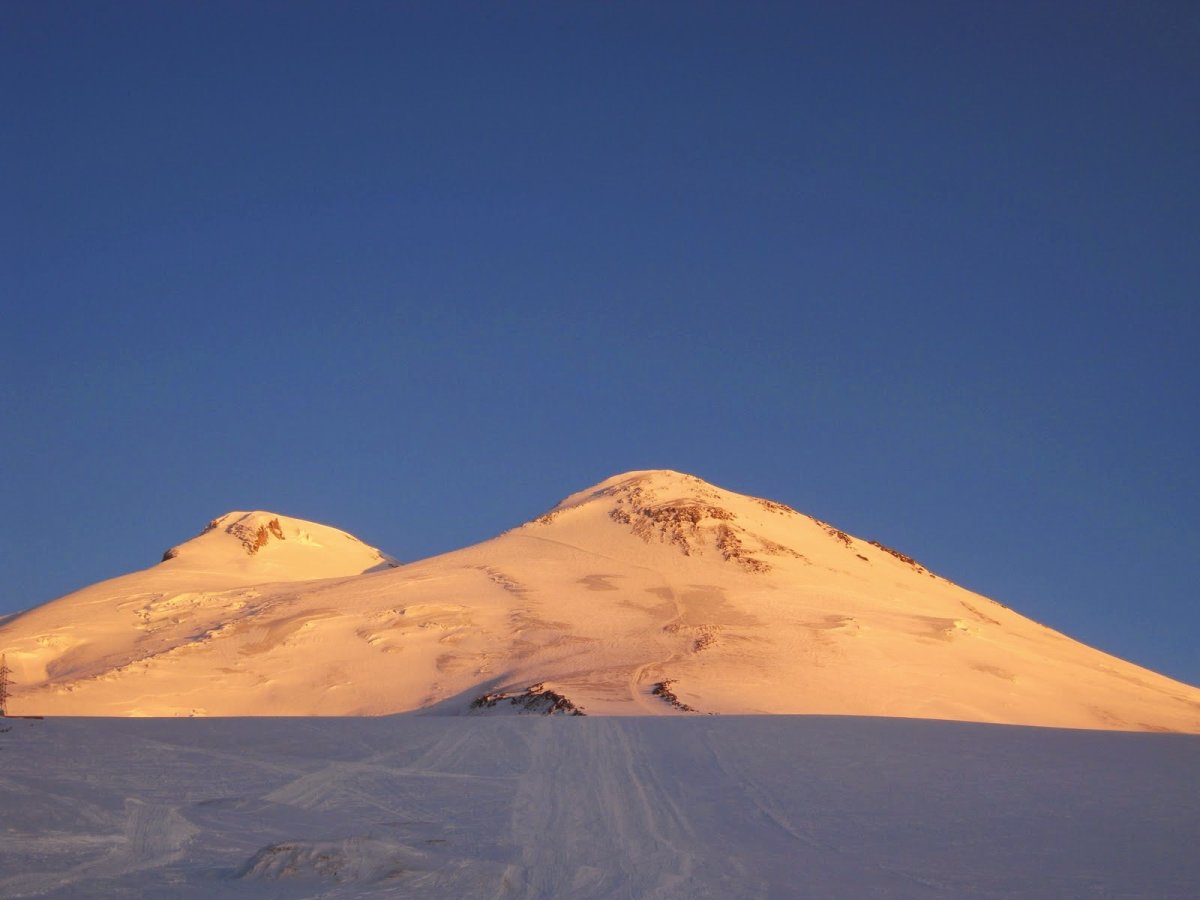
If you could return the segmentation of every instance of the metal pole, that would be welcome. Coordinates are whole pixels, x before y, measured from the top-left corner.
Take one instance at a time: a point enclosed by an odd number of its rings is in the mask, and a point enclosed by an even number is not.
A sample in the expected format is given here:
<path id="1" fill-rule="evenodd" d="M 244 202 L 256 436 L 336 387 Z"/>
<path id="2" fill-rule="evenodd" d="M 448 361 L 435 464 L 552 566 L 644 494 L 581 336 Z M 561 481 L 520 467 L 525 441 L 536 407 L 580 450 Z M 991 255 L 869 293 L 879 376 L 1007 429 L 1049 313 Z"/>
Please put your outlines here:
<path id="1" fill-rule="evenodd" d="M 7 716 L 6 709 L 8 695 L 10 670 L 6 662 L 6 656 L 0 654 L 0 717 Z"/>

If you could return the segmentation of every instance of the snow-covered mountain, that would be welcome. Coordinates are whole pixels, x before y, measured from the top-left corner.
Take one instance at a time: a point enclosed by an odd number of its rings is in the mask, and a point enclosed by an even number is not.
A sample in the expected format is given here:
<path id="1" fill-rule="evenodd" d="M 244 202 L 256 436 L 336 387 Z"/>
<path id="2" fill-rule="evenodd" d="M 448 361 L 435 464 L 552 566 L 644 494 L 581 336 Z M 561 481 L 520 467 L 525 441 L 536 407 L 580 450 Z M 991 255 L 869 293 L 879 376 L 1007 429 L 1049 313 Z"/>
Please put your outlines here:
<path id="1" fill-rule="evenodd" d="M 903 553 L 858 538 L 772 501 L 739 495 L 673 471 L 622 474 L 567 498 L 543 516 L 479 545 L 403 566 L 339 530 L 267 513 L 230 513 L 149 569 L 86 588 L 0 624 L 0 646 L 14 672 L 13 712 L 101 715 L 372 715 L 425 708 L 436 713 L 487 715 L 529 710 L 594 714 L 815 713 L 931 718 L 1104 729 L 1200 731 L 1200 690 L 1097 651 L 935 575 Z"/>

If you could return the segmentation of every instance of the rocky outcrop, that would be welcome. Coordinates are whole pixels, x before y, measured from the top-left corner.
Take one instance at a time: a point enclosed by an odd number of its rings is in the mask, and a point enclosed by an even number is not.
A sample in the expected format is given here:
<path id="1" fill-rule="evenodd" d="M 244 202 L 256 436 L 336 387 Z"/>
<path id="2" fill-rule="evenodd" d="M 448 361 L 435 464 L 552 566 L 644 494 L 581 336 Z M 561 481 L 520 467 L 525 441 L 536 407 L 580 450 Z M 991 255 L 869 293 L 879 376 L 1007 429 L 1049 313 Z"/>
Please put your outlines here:
<path id="1" fill-rule="evenodd" d="M 244 548 L 249 555 L 253 555 L 269 543 L 272 537 L 281 540 L 285 539 L 278 517 L 259 525 L 256 530 L 250 526 L 240 522 L 234 523 L 226 529 L 228 533 L 241 540 Z"/>
<path id="2" fill-rule="evenodd" d="M 658 697 L 674 708 L 684 712 L 698 712 L 695 708 L 681 701 L 671 688 L 676 681 L 672 679 L 668 679 L 656 684 L 652 690 L 652 694 Z"/>
<path id="3" fill-rule="evenodd" d="M 542 683 L 536 683 L 519 692 L 502 691 L 482 694 L 470 704 L 470 709 L 477 710 L 492 709 L 505 702 L 519 713 L 527 713 L 548 715 L 561 714 L 580 716 L 587 715 L 584 711 L 564 695 L 548 688 Z"/>
<path id="4" fill-rule="evenodd" d="M 269 543 L 271 539 L 286 540 L 283 529 L 277 516 L 267 521 L 254 526 L 243 521 L 235 521 L 224 527 L 225 532 L 240 541 L 247 555 L 253 555 Z M 227 515 L 210 521 L 200 534 L 202 536 L 211 532 L 222 526 L 231 516 Z M 165 562 L 178 557 L 181 549 L 177 546 L 169 549 L 163 553 L 161 561 Z"/>
<path id="5" fill-rule="evenodd" d="M 678 501 L 655 503 L 640 486 L 635 485 L 616 495 L 615 504 L 608 514 L 617 523 L 630 526 L 633 533 L 647 542 L 656 540 L 676 546 L 683 555 L 691 555 L 701 535 L 701 523 L 707 520 L 728 521 L 734 518 L 732 513 L 720 507 L 696 502 Z"/>
<path id="6" fill-rule="evenodd" d="M 912 557 L 892 548 L 888 547 L 877 541 L 868 541 L 868 544 L 884 552 L 889 554 L 912 567 L 917 571 L 921 573 L 927 572 L 927 569 Z"/>

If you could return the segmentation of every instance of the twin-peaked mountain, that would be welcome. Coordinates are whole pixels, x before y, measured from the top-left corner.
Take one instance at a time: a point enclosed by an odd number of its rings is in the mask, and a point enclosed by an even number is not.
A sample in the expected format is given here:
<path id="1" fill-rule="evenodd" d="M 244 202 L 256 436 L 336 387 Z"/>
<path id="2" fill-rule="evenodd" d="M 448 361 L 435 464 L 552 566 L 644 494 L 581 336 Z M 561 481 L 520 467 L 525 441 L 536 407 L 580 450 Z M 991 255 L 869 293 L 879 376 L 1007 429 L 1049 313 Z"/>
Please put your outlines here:
<path id="1" fill-rule="evenodd" d="M 905 554 L 857 538 L 775 502 L 732 493 L 675 471 L 621 474 L 566 499 L 543 516 L 481 544 L 404 566 L 342 531 L 269 513 L 232 513 L 214 521 L 203 534 L 168 551 L 159 565 L 83 589 L 0 625 L 0 645 L 17 681 L 10 712 L 35 714 L 122 715 L 372 715 L 414 710 L 485 715 L 528 710 L 596 714 L 809 713 L 917 717 L 1090 728 L 1200 732 L 1200 690 L 1092 649 L 931 573 Z"/>

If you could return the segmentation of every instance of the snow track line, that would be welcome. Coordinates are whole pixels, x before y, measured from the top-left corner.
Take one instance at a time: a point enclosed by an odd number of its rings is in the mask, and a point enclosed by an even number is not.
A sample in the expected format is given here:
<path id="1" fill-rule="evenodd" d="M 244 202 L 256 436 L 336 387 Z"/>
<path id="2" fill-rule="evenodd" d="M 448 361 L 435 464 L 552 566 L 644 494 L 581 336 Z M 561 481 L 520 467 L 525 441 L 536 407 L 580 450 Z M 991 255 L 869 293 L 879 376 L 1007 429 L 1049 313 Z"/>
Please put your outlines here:
<path id="1" fill-rule="evenodd" d="M 656 570 L 649 567 L 585 549 L 573 544 L 535 535 L 514 534 L 510 536 L 532 540 L 564 547 L 585 556 L 612 561 L 617 563 L 623 567 L 638 569 L 650 572 L 661 578 L 661 574 Z"/>
<path id="2" fill-rule="evenodd" d="M 506 872 L 506 879 L 516 882 L 516 895 L 525 898 L 592 898 L 630 896 L 631 884 L 655 885 L 641 897 L 668 899 L 687 896 L 695 859 L 688 849 L 689 822 L 647 765 L 643 750 L 630 739 L 627 723 L 609 718 L 583 722 L 543 720 L 535 723 L 530 736 L 530 765 L 519 781 L 511 822 L 512 838 L 520 854 L 520 872 Z M 614 871 L 612 861 L 620 858 L 621 867 Z"/>
<path id="3" fill-rule="evenodd" d="M 186 845 L 199 830 L 180 813 L 177 807 L 162 804 L 148 803 L 136 798 L 126 798 L 122 834 L 95 839 L 99 842 L 113 842 L 108 852 L 99 858 L 60 872 L 48 873 L 31 873 L 0 881 L 0 896 L 13 897 L 39 896 L 65 886 L 91 882 L 95 879 L 113 878 L 148 869 L 159 868 L 182 857 Z"/>

